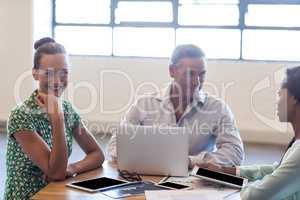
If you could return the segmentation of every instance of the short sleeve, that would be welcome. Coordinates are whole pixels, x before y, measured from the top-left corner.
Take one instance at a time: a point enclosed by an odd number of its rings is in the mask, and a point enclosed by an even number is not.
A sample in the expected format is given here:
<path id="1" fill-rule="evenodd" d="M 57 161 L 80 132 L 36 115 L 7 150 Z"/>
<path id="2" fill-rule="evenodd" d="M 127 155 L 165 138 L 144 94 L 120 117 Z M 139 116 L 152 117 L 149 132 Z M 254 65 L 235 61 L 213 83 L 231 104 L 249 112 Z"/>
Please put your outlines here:
<path id="1" fill-rule="evenodd" d="M 7 131 L 9 136 L 14 136 L 12 135 L 18 132 L 23 131 L 35 132 L 36 130 L 32 118 L 29 113 L 26 113 L 26 111 L 20 108 L 15 108 L 11 113 L 8 120 L 7 127 Z"/>
<path id="2" fill-rule="evenodd" d="M 71 104 L 71 103 L 65 101 L 64 103 L 65 105 L 65 111 L 64 111 L 70 125 L 73 128 L 75 128 L 79 126 L 81 122 L 81 118 L 79 114 L 73 107 Z"/>

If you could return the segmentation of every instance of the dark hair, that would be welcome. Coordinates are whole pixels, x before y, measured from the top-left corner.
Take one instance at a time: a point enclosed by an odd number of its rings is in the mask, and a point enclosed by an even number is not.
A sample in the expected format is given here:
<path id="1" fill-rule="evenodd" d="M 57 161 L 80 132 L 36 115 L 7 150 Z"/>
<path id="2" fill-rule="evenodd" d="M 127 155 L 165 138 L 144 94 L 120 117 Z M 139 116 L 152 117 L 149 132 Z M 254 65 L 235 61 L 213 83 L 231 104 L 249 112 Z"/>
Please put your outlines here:
<path id="1" fill-rule="evenodd" d="M 170 63 L 170 65 L 174 65 L 177 64 L 180 59 L 185 58 L 200 58 L 205 57 L 205 53 L 202 50 L 202 49 L 195 45 L 191 44 L 185 44 L 183 45 L 178 45 L 174 50 L 171 56 Z"/>
<path id="2" fill-rule="evenodd" d="M 300 66 L 298 66 L 296 67 L 288 68 L 286 71 L 286 77 L 284 81 L 283 80 L 282 88 L 287 88 L 288 92 L 297 99 L 298 102 L 300 102 Z"/>
<path id="3" fill-rule="evenodd" d="M 42 38 L 35 42 L 34 47 L 35 51 L 36 50 L 34 54 L 34 64 L 33 68 L 37 70 L 40 66 L 40 62 L 42 55 L 49 54 L 47 55 L 62 54 L 66 54 L 66 50 L 65 50 L 64 46 L 58 43 L 53 39 L 49 37 L 44 37 L 46 38 Z"/>

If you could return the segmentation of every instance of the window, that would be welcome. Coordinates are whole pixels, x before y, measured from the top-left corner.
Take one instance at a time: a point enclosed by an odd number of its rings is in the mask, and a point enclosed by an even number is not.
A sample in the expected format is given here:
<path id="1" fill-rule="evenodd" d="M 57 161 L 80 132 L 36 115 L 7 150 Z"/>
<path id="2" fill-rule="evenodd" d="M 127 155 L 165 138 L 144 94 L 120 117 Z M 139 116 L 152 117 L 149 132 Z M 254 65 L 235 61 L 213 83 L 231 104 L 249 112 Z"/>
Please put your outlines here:
<path id="1" fill-rule="evenodd" d="M 153 57 L 168 57 L 175 46 L 179 44 L 190 43 L 196 44 L 204 50 L 209 59 L 259 60 L 300 61 L 300 5 L 300 0 L 180 0 L 53 0 L 53 34 L 56 40 L 64 44 L 67 48 L 70 54 L 79 55 L 130 56 Z"/>
<path id="2" fill-rule="evenodd" d="M 109 23 L 110 21 L 110 0 L 57 0 L 56 2 L 55 0 L 56 12 L 56 22 L 61 23 L 85 23 L 90 24 L 105 23 Z"/>
<path id="3" fill-rule="evenodd" d="M 266 26 L 273 27 L 271 26 L 288 27 L 299 27 L 300 25 L 300 5 L 259 5 L 252 4 L 248 5 L 248 11 L 246 14 L 246 25 L 253 26 Z"/>
<path id="4" fill-rule="evenodd" d="M 244 48 L 243 57 L 247 59 L 251 59 L 270 60 L 283 60 L 287 61 L 292 60 L 300 60 L 300 54 L 299 56 L 300 48 L 300 35 L 299 31 L 275 30 L 243 30 L 244 43 L 243 44 Z"/>
<path id="5" fill-rule="evenodd" d="M 181 28 L 176 30 L 176 44 L 187 44 L 191 43 L 197 45 L 203 49 L 207 57 L 216 59 L 221 58 L 240 59 L 240 30 L 236 29 L 205 29 L 185 28 Z"/>
<path id="6" fill-rule="evenodd" d="M 239 25 L 239 12 L 238 1 L 221 1 L 217 2 L 211 1 L 198 1 L 199 3 L 196 3 L 197 1 L 185 0 L 179 0 L 178 21 L 179 25 Z"/>
<path id="7" fill-rule="evenodd" d="M 128 2 L 124 1 L 118 3 L 118 7 L 115 11 L 116 19 L 116 23 L 118 24 L 121 22 L 130 22 L 128 21 L 135 22 L 168 22 L 173 22 L 172 2 L 142 2 L 130 1 Z"/>
<path id="8" fill-rule="evenodd" d="M 168 57 L 170 53 L 174 47 L 174 29 L 170 28 L 128 28 L 118 27 L 114 29 L 114 55 L 121 56 L 140 56 L 147 57 L 145 56 L 156 57 Z"/>
<path id="9" fill-rule="evenodd" d="M 112 28 L 108 27 L 89 27 L 67 26 L 56 26 L 55 31 L 56 40 L 62 42 L 70 54 L 74 54 L 103 55 L 111 55 L 112 47 Z"/>

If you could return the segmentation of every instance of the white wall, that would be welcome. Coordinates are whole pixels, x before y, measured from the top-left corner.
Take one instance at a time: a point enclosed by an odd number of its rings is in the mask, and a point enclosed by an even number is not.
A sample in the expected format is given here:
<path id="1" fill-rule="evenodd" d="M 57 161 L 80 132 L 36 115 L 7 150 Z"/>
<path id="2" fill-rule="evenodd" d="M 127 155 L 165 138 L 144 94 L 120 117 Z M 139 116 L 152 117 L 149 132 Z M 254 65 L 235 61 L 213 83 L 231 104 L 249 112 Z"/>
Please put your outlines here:
<path id="1" fill-rule="evenodd" d="M 276 116 L 276 92 L 283 77 L 285 66 L 293 66 L 297 63 L 255 62 L 208 61 L 208 78 L 205 89 L 211 94 L 226 101 L 230 106 L 234 113 L 243 138 L 247 141 L 255 142 L 286 143 L 291 135 L 286 126 L 279 123 Z M 155 90 L 152 84 L 160 88 L 164 86 L 169 80 L 168 71 L 168 59 L 117 58 L 91 57 L 71 57 L 72 69 L 71 88 L 75 86 L 83 85 L 83 87 L 77 89 L 73 99 L 74 104 L 77 108 L 82 110 L 87 109 L 93 99 L 97 99 L 97 104 L 93 107 L 92 112 L 86 113 L 80 112 L 88 119 L 93 121 L 112 122 L 119 121 L 124 112 L 117 109 L 124 108 L 132 102 L 130 93 L 139 94 Z M 89 96 L 92 90 L 96 91 L 94 97 Z M 109 111 L 117 111 L 113 114 L 105 114 Z M 85 87 L 85 80 L 91 86 Z M 106 70 L 122 73 L 116 74 L 112 73 Z M 133 88 L 133 92 L 130 86 L 132 80 Z M 105 75 L 101 79 L 101 72 Z M 144 86 L 138 89 L 143 82 Z"/>
<path id="2" fill-rule="evenodd" d="M 14 93 L 15 82 L 20 75 L 31 67 L 32 51 L 32 4 L 30 0 L 23 1 L 21 0 L 0 0 L 0 60 L 1 74 L 0 72 L 1 80 L 0 89 L 1 93 L 0 100 L 0 119 L 6 119 L 11 107 L 15 104 Z M 20 96 L 28 95 L 32 89 L 32 80 L 27 79 L 22 83 Z"/>
<path id="3" fill-rule="evenodd" d="M 150 83 L 162 88 L 169 80 L 167 67 L 168 59 L 122 58 L 98 57 L 78 57 L 72 56 L 70 60 L 72 65 L 70 86 L 66 94 L 86 119 L 97 122 L 118 122 L 126 109 L 132 102 L 134 97 L 130 92 L 136 93 L 139 86 L 143 83 L 148 82 L 138 92 L 138 94 L 154 90 Z M 283 66 L 296 65 L 296 63 L 244 62 L 216 61 L 208 61 L 208 84 L 206 88 L 211 94 L 224 99 L 231 107 L 236 117 L 243 139 L 247 141 L 277 143 L 286 143 L 291 135 L 290 131 L 287 138 L 286 128 L 281 132 L 275 117 L 275 108 L 276 90 L 278 86 L 274 83 L 282 78 L 283 72 L 278 72 Z M 30 71 L 32 64 L 33 22 L 32 15 L 32 1 L 10 0 L 0 0 L 0 65 L 2 70 L 0 87 L 1 91 L 0 120 L 6 119 L 11 108 L 17 103 L 14 96 L 15 83 L 27 69 L 29 75 L 22 84 L 21 91 L 21 99 L 30 94 L 33 86 Z M 112 110 L 117 112 L 111 114 Z"/>

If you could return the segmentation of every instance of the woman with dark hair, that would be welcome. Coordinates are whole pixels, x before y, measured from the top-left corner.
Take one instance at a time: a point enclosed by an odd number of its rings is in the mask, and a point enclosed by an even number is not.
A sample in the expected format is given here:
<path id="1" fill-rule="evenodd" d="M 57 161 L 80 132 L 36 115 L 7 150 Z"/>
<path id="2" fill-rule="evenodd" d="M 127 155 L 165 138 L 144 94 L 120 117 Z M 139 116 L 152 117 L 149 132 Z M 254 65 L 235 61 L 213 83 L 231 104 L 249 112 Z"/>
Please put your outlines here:
<path id="1" fill-rule="evenodd" d="M 34 65 L 32 71 L 33 77 L 38 83 L 38 89 L 33 92 L 23 103 L 17 106 L 12 110 L 9 118 L 7 127 L 8 133 L 7 158 L 6 162 L 7 168 L 7 173 L 4 199 L 28 199 L 51 181 L 62 180 L 69 176 L 96 168 L 101 166 L 104 160 L 104 156 L 100 147 L 95 139 L 88 131 L 82 123 L 79 114 L 75 111 L 70 103 L 60 98 L 68 84 L 68 72 L 69 70 L 68 57 L 64 47 L 50 38 L 43 38 L 35 43 Z M 84 159 L 76 163 L 68 164 L 68 158 L 72 151 L 72 146 L 73 136 L 86 155 Z"/>
<path id="2" fill-rule="evenodd" d="M 287 148 L 285 153 L 279 165 L 278 164 L 270 165 L 241 166 L 239 167 L 224 167 L 211 164 L 200 165 L 200 166 L 240 176 L 247 178 L 250 182 L 241 192 L 241 200 L 300 200 L 300 66 L 288 69 L 287 68 L 286 76 L 278 93 L 279 97 L 277 108 L 279 118 L 281 122 L 287 122 L 292 125 L 294 132 L 294 136 Z"/>

